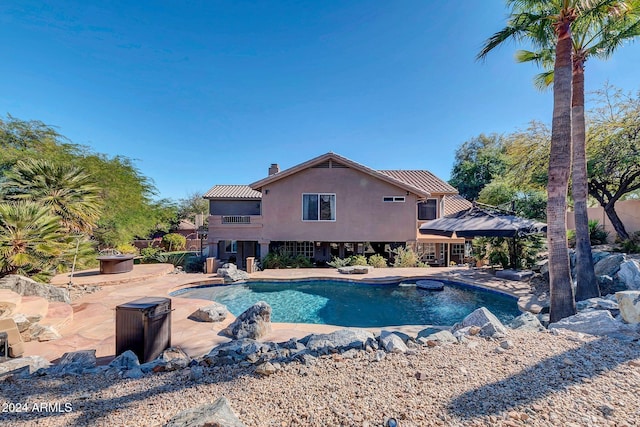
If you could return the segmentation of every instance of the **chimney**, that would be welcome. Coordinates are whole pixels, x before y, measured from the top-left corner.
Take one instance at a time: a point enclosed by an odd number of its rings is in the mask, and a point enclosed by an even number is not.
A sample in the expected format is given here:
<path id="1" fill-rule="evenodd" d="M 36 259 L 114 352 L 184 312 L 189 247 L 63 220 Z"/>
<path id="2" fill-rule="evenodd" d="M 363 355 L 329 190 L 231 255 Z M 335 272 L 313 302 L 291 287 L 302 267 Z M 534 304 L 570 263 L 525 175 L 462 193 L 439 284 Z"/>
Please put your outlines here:
<path id="1" fill-rule="evenodd" d="M 273 163 L 269 168 L 268 172 L 269 176 L 270 176 L 279 172 L 280 172 L 280 169 L 278 164 Z"/>

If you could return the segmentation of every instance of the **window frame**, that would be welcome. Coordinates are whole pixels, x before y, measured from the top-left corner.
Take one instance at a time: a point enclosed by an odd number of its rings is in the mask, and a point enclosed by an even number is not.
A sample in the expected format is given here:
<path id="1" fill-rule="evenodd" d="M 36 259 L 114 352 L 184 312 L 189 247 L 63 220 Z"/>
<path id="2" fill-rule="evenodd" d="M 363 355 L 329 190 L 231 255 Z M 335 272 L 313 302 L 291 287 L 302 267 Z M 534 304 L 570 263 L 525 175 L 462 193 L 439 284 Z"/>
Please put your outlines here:
<path id="1" fill-rule="evenodd" d="M 439 210 L 438 198 L 428 198 L 419 202 L 418 201 L 417 208 L 417 213 L 416 211 L 418 221 L 427 221 L 437 219 L 439 218 L 438 212 Z M 435 206 L 434 204 L 435 212 L 434 218 L 420 218 L 420 206 L 421 204 L 425 204 L 431 200 L 435 201 Z"/>
<path id="2" fill-rule="evenodd" d="M 301 220 L 304 222 L 335 222 L 337 217 L 337 200 L 336 193 L 302 193 L 301 204 Z M 313 196 L 313 195 L 317 196 L 317 213 L 318 219 L 305 219 L 305 205 L 304 201 L 306 196 Z M 332 211 L 333 215 L 333 219 L 321 219 L 321 200 L 320 200 L 322 196 L 331 196 L 333 199 L 333 207 Z"/>
<path id="3" fill-rule="evenodd" d="M 237 240 L 225 240 L 225 253 L 230 254 L 237 254 Z M 227 248 L 228 246 L 230 250 L 228 252 Z M 234 248 L 235 246 L 235 250 L 234 252 Z"/>
<path id="4" fill-rule="evenodd" d="M 383 202 L 388 203 L 404 203 L 406 200 L 405 196 L 383 196 Z"/>

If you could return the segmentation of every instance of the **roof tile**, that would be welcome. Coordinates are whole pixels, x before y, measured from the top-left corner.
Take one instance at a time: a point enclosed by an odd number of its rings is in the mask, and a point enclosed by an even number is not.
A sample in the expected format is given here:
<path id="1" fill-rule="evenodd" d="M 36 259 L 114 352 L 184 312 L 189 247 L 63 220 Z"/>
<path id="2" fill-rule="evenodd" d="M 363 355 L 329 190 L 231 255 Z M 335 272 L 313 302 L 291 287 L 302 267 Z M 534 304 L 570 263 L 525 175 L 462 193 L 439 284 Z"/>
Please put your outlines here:
<path id="1" fill-rule="evenodd" d="M 210 198 L 233 199 L 260 199 L 262 195 L 260 192 L 254 190 L 247 185 L 216 185 L 203 195 L 203 198 L 212 199 Z"/>

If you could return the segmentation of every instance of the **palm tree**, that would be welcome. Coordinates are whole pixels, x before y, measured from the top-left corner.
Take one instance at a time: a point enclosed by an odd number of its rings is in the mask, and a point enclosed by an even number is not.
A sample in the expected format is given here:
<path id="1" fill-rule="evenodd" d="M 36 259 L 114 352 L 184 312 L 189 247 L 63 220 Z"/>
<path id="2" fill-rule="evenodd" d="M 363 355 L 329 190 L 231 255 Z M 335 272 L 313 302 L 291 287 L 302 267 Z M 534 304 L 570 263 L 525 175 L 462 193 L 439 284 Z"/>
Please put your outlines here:
<path id="1" fill-rule="evenodd" d="M 60 227 L 58 219 L 50 214 L 49 209 L 34 202 L 20 201 L 18 202 L 0 203 L 0 275 L 11 274 L 34 275 L 38 278 L 43 278 L 52 269 L 53 261 L 62 251 L 59 243 L 60 233 Z"/>
<path id="2" fill-rule="evenodd" d="M 554 98 L 551 143 L 547 191 L 548 195 L 547 213 L 550 286 L 550 321 L 554 322 L 574 314 L 576 310 L 574 301 L 566 239 L 566 221 L 567 193 L 571 160 L 571 91 L 572 69 L 571 55 L 572 51 L 571 24 L 577 18 L 576 1 L 564 0 L 508 0 L 507 3 L 512 9 L 507 27 L 493 35 L 486 43 L 478 56 L 479 59 L 485 58 L 489 52 L 509 39 L 528 40 L 536 44 L 538 40 L 548 38 L 550 25 L 554 31 L 555 52 L 554 73 Z"/>
<path id="3" fill-rule="evenodd" d="M 89 234 L 95 226 L 101 212 L 102 202 L 100 196 L 100 190 L 95 184 L 89 175 L 76 166 L 65 164 L 57 164 L 44 160 L 18 161 L 11 170 L 6 173 L 5 179 L 0 188 L 8 200 L 26 200 L 38 202 L 48 207 L 51 213 L 59 218 L 62 228 L 69 233 L 78 233 Z"/>
<path id="4" fill-rule="evenodd" d="M 588 58 L 593 57 L 606 59 L 625 41 L 632 39 L 640 34 L 640 1 L 636 0 L 611 3 L 602 8 L 584 16 L 578 16 L 572 27 L 573 40 L 572 77 L 572 195 L 574 202 L 574 211 L 576 227 L 576 301 L 600 296 L 592 256 L 587 212 L 588 182 L 586 159 L 585 122 L 584 109 L 584 65 Z M 538 52 L 518 51 L 517 58 L 519 62 L 535 61 L 549 69 L 554 53 L 551 44 L 548 40 L 539 40 L 547 45 Z M 554 78 L 553 70 L 548 69 L 536 77 L 536 86 L 545 88 L 552 83 Z"/>

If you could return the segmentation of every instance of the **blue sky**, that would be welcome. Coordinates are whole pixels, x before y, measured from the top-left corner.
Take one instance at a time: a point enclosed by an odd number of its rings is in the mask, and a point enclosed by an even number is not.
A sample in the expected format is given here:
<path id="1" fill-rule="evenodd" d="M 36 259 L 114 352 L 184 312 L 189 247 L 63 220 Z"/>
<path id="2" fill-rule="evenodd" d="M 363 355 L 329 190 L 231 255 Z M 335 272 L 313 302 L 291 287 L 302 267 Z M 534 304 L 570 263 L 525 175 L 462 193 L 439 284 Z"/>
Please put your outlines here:
<path id="1" fill-rule="evenodd" d="M 525 127 L 531 119 L 551 123 L 552 92 L 540 93 L 532 86 L 535 66 L 514 63 L 515 44 L 506 45 L 482 62 L 474 60 L 484 41 L 505 25 L 507 12 L 501 0 L 419 1 L 117 1 L 112 2 L 6 0 L 0 3 L 0 115 L 8 113 L 23 120 L 36 119 L 55 126 L 75 143 L 87 145 L 95 152 L 131 157 L 144 175 L 153 179 L 161 197 L 178 199 L 218 184 L 247 184 L 264 177 L 271 162 L 287 168 L 331 150 L 375 169 L 427 169 L 448 180 L 457 146 L 480 133 L 506 133 Z M 638 91 L 637 68 L 640 49 L 638 42 L 622 47 L 611 60 L 587 62 L 586 90 L 598 89 L 607 81 L 628 91 Z"/>

